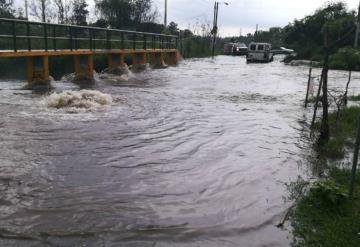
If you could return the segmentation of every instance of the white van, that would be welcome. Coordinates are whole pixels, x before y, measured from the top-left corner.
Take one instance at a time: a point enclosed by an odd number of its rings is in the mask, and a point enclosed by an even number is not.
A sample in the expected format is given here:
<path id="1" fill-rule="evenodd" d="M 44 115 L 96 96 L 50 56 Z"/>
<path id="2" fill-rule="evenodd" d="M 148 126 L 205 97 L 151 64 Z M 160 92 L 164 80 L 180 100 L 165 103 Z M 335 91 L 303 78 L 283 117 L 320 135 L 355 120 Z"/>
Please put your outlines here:
<path id="1" fill-rule="evenodd" d="M 271 44 L 267 43 L 250 43 L 250 44 L 248 47 L 247 62 L 269 62 L 273 61 L 273 57 L 274 55 L 271 50 L 272 48 Z"/>

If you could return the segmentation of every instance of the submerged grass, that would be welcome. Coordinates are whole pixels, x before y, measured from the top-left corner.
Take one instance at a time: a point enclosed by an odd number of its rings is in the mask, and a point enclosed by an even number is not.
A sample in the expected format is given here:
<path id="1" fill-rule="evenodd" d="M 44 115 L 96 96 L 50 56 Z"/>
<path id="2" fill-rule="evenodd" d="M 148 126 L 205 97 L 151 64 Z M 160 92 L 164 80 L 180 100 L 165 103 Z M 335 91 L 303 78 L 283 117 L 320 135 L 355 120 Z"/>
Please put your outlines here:
<path id="1" fill-rule="evenodd" d="M 349 167 L 338 161 L 345 157 L 346 150 L 352 147 L 356 131 L 358 117 L 360 113 L 360 107 L 350 107 L 343 110 L 338 121 L 336 112 L 329 115 L 329 120 L 332 137 L 328 143 L 320 147 L 314 145 L 318 154 L 317 161 L 322 160 L 328 160 L 328 165 L 324 177 L 317 182 L 310 185 L 304 193 L 291 214 L 291 221 L 293 229 L 294 238 L 293 247 L 356 247 L 360 246 L 360 173 L 357 174 L 358 177 L 353 198 L 349 198 L 347 194 L 350 178 L 350 171 Z M 318 122 L 314 128 L 319 128 L 320 124 Z"/>
<path id="2" fill-rule="evenodd" d="M 315 103 L 316 102 L 316 98 L 318 97 L 314 96 L 310 96 L 307 101 L 309 103 Z M 321 104 L 321 102 L 322 96 L 319 96 L 318 99 L 319 104 Z"/>

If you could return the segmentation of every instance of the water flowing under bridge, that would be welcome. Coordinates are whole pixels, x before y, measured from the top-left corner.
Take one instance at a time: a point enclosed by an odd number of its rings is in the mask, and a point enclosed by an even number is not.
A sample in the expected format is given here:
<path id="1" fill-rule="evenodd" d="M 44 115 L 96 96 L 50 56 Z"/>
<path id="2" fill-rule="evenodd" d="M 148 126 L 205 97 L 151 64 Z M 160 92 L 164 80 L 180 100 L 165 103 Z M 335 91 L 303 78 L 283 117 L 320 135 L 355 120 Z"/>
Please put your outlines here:
<path id="1" fill-rule="evenodd" d="M 29 83 L 37 81 L 48 81 L 50 77 L 49 64 L 49 57 L 56 56 L 74 56 L 74 69 L 76 78 L 82 78 L 93 79 L 94 55 L 104 55 L 108 57 L 108 68 L 115 68 L 124 64 L 125 57 L 130 57 L 132 65 L 141 65 L 150 62 L 156 65 L 160 65 L 167 64 L 172 65 L 177 63 L 180 57 L 178 50 L 179 40 L 177 36 L 152 33 L 131 31 L 84 26 L 80 26 L 46 23 L 28 21 L 24 20 L 0 18 L 0 58 L 27 57 L 27 78 Z"/>

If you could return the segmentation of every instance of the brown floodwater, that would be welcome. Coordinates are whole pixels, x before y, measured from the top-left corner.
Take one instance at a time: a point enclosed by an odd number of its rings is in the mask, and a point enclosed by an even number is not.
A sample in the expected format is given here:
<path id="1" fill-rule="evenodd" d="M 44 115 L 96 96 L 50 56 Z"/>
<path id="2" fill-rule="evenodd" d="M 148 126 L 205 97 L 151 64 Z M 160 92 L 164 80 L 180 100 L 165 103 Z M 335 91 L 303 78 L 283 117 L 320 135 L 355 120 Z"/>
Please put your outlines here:
<path id="1" fill-rule="evenodd" d="M 286 185 L 304 173 L 304 156 L 310 152 L 306 131 L 312 109 L 303 109 L 308 68 L 285 66 L 277 60 L 268 64 L 246 64 L 245 58 L 220 56 L 215 59 L 195 59 L 183 61 L 176 67 L 139 73 L 135 82 L 120 83 L 100 80 L 91 88 L 112 99 L 100 106 L 87 104 L 88 109 L 76 110 L 50 107 L 48 96 L 20 89 L 25 82 L 0 80 L 0 246 L 70 246 L 122 246 L 163 246 L 250 247 L 289 246 L 292 239 L 290 232 L 276 227 L 291 203 L 283 201 L 287 194 Z M 55 81 L 56 92 L 71 91 L 77 95 L 79 88 L 75 84 Z M 346 72 L 333 72 L 337 84 L 346 85 Z"/>

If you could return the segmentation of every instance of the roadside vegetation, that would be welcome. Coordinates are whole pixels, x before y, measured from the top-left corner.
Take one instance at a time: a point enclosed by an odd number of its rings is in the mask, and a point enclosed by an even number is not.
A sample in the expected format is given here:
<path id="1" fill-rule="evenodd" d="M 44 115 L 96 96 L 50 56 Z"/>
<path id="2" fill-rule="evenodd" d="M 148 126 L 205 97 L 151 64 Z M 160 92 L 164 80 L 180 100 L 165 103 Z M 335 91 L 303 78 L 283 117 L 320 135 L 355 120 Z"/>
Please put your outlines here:
<path id="1" fill-rule="evenodd" d="M 358 51 L 352 48 L 354 43 L 356 24 L 356 12 L 347 8 L 345 1 L 340 2 L 332 2 L 325 5 L 310 15 L 298 20 L 295 20 L 284 27 L 273 27 L 266 31 L 260 30 L 252 34 L 251 33 L 235 37 L 231 37 L 225 38 L 225 42 L 240 42 L 248 44 L 253 41 L 260 42 L 270 42 L 275 49 L 282 47 L 290 48 L 296 50 L 297 56 L 288 57 L 287 62 L 295 59 L 316 61 L 323 65 L 323 57 L 325 33 L 323 28 L 327 26 L 327 34 L 331 42 L 331 48 L 329 52 L 332 54 L 329 58 L 329 69 L 335 69 L 348 70 L 346 61 L 351 54 Z M 328 22 L 331 17 L 331 23 Z"/>
<path id="2" fill-rule="evenodd" d="M 314 103 L 314 114 L 313 119 L 320 119 L 312 122 L 310 129 L 313 139 L 312 148 L 314 153 L 310 154 L 308 159 L 310 172 L 313 179 L 309 181 L 300 180 L 291 184 L 289 188 L 292 199 L 296 198 L 296 205 L 289 214 L 294 236 L 293 247 L 355 247 L 360 246 L 360 173 L 356 171 L 358 150 L 356 138 L 359 124 L 360 108 L 358 104 L 359 96 L 348 97 L 348 91 L 352 76 L 352 71 L 358 70 L 360 63 L 360 53 L 357 48 L 357 44 L 353 49 L 355 37 L 355 13 L 347 11 L 343 3 L 330 3 L 328 6 L 316 12 L 314 16 L 306 18 L 301 22 L 294 25 L 302 28 L 306 27 L 306 23 L 310 23 L 320 32 L 309 36 L 308 44 L 314 48 L 299 54 L 301 56 L 316 59 L 322 64 L 322 69 L 319 94 L 308 101 Z M 328 69 L 342 69 L 349 72 L 348 81 L 343 86 L 343 92 L 332 93 L 327 87 L 331 82 L 328 77 Z M 316 109 L 319 105 L 323 110 L 321 116 L 316 116 Z M 301 36 L 297 36 L 299 40 L 299 45 L 306 46 L 306 39 L 301 40 Z M 347 101 L 353 101 L 350 105 Z M 305 34 L 308 29 L 304 29 Z"/>
<path id="3" fill-rule="evenodd" d="M 360 107 L 350 107 L 343 110 L 339 119 L 336 112 L 330 113 L 329 118 L 330 129 L 332 136 L 326 144 L 319 146 L 314 142 L 315 157 L 309 158 L 312 168 L 316 173 L 317 179 L 310 183 L 300 180 L 292 184 L 289 188 L 299 199 L 295 207 L 290 214 L 291 224 L 293 228 L 294 240 L 293 247 L 355 247 L 360 246 L 360 172 L 356 173 L 359 178 L 356 180 L 354 196 L 350 197 L 348 193 L 351 175 L 351 162 L 348 161 L 347 153 L 354 148 L 354 138 L 357 128 L 357 120 L 360 113 Z M 319 131 L 320 125 L 319 121 L 315 126 L 315 131 Z M 304 189 L 296 191 L 300 187 Z"/>
<path id="4" fill-rule="evenodd" d="M 350 200 L 347 192 L 348 188 L 350 174 L 349 170 L 336 167 L 332 167 L 328 169 L 328 174 L 323 178 L 312 184 L 310 188 L 304 193 L 306 193 L 299 201 L 291 216 L 294 238 L 293 247 L 355 247 L 360 246 L 360 198 L 356 196 Z M 357 180 L 355 194 L 359 196 L 360 192 L 359 188 L 360 184 Z"/>

